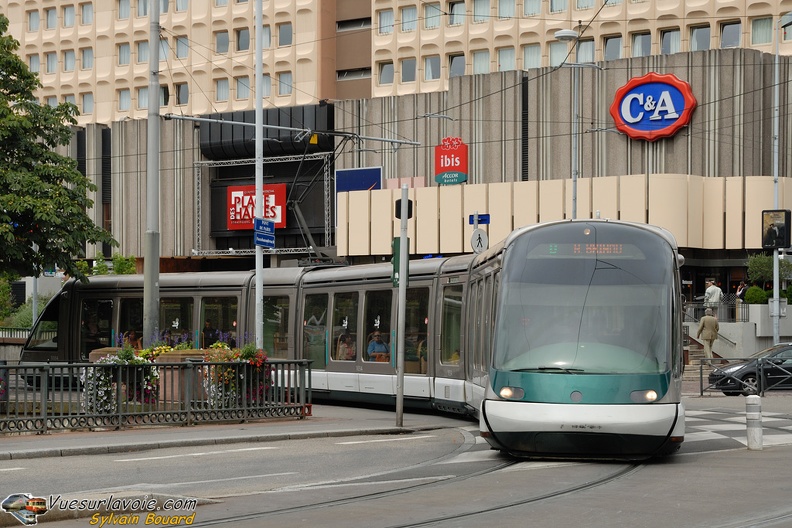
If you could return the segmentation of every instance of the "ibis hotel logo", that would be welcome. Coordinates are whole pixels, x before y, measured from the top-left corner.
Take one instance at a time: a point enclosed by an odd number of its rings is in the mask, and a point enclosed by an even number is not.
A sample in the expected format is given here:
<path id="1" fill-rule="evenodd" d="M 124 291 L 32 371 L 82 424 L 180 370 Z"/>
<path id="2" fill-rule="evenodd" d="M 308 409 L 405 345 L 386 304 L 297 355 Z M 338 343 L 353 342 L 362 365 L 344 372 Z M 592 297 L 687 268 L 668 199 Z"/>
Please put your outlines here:
<path id="1" fill-rule="evenodd" d="M 255 185 L 247 185 L 245 186 L 228 186 L 227 191 L 227 204 L 228 209 L 227 230 L 254 230 L 255 198 L 256 192 Z M 263 185 L 263 218 L 274 222 L 274 228 L 280 228 L 286 227 L 286 184 Z"/>
<path id="2" fill-rule="evenodd" d="M 435 146 L 435 181 L 439 184 L 458 184 L 467 181 L 468 173 L 468 146 L 458 137 L 447 137 L 442 140 L 441 145 Z"/>
<path id="3" fill-rule="evenodd" d="M 651 72 L 641 77 L 634 78 L 617 90 L 610 112 L 619 131 L 634 139 L 640 139 L 651 141 L 672 136 L 689 123 L 697 103 L 689 84 L 670 74 L 659 74 Z"/>

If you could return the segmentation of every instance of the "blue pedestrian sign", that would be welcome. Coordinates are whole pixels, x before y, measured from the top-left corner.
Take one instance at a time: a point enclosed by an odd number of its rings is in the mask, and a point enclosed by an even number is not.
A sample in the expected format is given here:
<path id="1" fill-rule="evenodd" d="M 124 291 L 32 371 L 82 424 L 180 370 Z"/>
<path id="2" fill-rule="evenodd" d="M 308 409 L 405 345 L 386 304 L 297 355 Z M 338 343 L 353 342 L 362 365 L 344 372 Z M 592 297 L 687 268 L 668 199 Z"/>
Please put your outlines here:
<path id="1" fill-rule="evenodd" d="M 274 235 L 275 225 L 273 221 L 261 218 L 254 218 L 254 230 L 257 232 L 266 234 L 270 235 Z"/>
<path id="2" fill-rule="evenodd" d="M 474 214 L 469 216 L 469 225 L 475 225 L 476 223 L 480 225 L 485 225 L 490 224 L 490 214 Z M 477 216 L 477 222 L 475 221 Z"/>
<path id="3" fill-rule="evenodd" d="M 254 232 L 254 242 L 256 246 L 260 246 L 266 248 L 274 249 L 275 245 L 275 236 L 271 234 L 266 234 L 259 231 Z"/>

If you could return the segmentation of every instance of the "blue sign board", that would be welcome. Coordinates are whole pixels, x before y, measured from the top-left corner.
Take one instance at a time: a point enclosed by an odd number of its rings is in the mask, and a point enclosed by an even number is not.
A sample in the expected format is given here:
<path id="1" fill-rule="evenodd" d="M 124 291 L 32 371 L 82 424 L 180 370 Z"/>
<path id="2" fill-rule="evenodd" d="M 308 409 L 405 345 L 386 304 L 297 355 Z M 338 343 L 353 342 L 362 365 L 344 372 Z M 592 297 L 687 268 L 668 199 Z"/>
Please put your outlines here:
<path id="1" fill-rule="evenodd" d="M 490 214 L 479 214 L 475 215 L 469 215 L 469 225 L 476 225 L 476 215 L 478 218 L 478 224 L 482 225 L 486 225 L 490 223 Z"/>
<path id="2" fill-rule="evenodd" d="M 273 249 L 275 246 L 275 236 L 270 234 L 266 234 L 259 231 L 255 231 L 254 234 L 254 242 L 256 246 Z"/>
<path id="3" fill-rule="evenodd" d="M 262 233 L 272 235 L 274 235 L 275 225 L 273 221 L 261 218 L 254 218 L 254 231 Z"/>
<path id="4" fill-rule="evenodd" d="M 382 167 L 363 167 L 365 168 L 339 169 L 335 171 L 336 192 L 342 192 L 362 190 L 375 190 L 382 189 Z"/>

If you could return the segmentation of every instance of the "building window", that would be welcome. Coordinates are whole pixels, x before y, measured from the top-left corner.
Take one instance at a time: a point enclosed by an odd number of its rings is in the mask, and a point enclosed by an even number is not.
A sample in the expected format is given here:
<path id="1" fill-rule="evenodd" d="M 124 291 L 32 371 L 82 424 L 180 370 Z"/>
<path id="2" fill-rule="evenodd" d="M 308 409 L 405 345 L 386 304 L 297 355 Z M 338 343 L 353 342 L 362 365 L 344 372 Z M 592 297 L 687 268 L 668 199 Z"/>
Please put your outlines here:
<path id="1" fill-rule="evenodd" d="M 584 40 L 579 40 L 576 53 L 576 61 L 580 63 L 594 62 L 594 54 L 595 50 L 594 45 L 594 39 L 588 39 Z"/>
<path id="2" fill-rule="evenodd" d="M 723 24 L 721 27 L 721 48 L 734 48 L 740 46 L 741 36 L 741 22 L 737 21 Z"/>
<path id="3" fill-rule="evenodd" d="M 81 70 L 89 70 L 93 68 L 94 60 L 94 55 L 93 48 L 84 48 L 80 50 L 81 58 Z"/>
<path id="4" fill-rule="evenodd" d="M 533 16 L 541 14 L 541 0 L 524 0 L 524 7 L 523 11 L 525 16 Z"/>
<path id="5" fill-rule="evenodd" d="M 515 0 L 498 0 L 498 19 L 512 19 L 515 15 Z"/>
<path id="6" fill-rule="evenodd" d="M 632 57 L 643 57 L 651 55 L 651 35 L 648 33 L 637 33 L 633 35 L 632 48 Z"/>
<path id="7" fill-rule="evenodd" d="M 137 93 L 137 109 L 148 109 L 148 90 L 147 86 L 142 88 L 138 88 Z"/>
<path id="8" fill-rule="evenodd" d="M 58 103 L 57 101 L 57 97 L 55 96 L 47 96 L 45 100 L 46 105 L 50 106 L 51 107 L 56 107 Z"/>
<path id="9" fill-rule="evenodd" d="M 28 65 L 31 72 L 38 73 L 40 72 L 40 57 L 37 53 L 32 55 L 28 56 Z"/>
<path id="10" fill-rule="evenodd" d="M 291 95 L 292 91 L 292 72 L 281 72 L 278 77 L 278 95 L 283 96 L 287 95 Z"/>
<path id="11" fill-rule="evenodd" d="M 55 8 L 44 9 L 45 19 L 45 29 L 55 29 L 57 26 L 57 13 Z"/>
<path id="12" fill-rule="evenodd" d="M 93 3 L 85 3 L 80 5 L 80 25 L 92 25 L 93 23 L 94 14 Z"/>
<path id="13" fill-rule="evenodd" d="M 772 17 L 765 17 L 763 18 L 759 18 L 752 20 L 751 29 L 751 41 L 752 45 L 757 45 L 770 44 L 772 41 Z"/>
<path id="14" fill-rule="evenodd" d="M 63 68 L 65 72 L 71 72 L 75 70 L 76 59 L 75 50 L 67 50 L 63 52 Z"/>
<path id="15" fill-rule="evenodd" d="M 184 59 L 188 57 L 189 47 L 189 42 L 187 36 L 176 37 L 176 57 L 180 59 Z"/>
<path id="16" fill-rule="evenodd" d="M 236 30 L 236 38 L 237 42 L 236 49 L 238 51 L 247 51 L 250 47 L 250 32 L 248 28 L 244 28 Z"/>
<path id="17" fill-rule="evenodd" d="M 76 106 L 76 97 L 72 94 L 68 94 L 64 96 L 64 102 L 67 103 L 72 104 Z"/>
<path id="18" fill-rule="evenodd" d="M 64 6 L 62 11 L 63 21 L 63 28 L 69 28 L 74 27 L 75 21 L 75 6 Z"/>
<path id="19" fill-rule="evenodd" d="M 159 107 L 163 107 L 168 105 L 169 101 L 170 94 L 169 93 L 169 89 L 167 85 L 161 85 L 159 89 Z"/>
<path id="20" fill-rule="evenodd" d="M 129 89 L 122 89 L 117 92 L 118 94 L 118 109 L 121 111 L 126 111 L 130 110 L 131 104 L 131 95 Z"/>
<path id="21" fill-rule="evenodd" d="M 463 54 L 455 54 L 453 55 L 449 55 L 449 78 L 457 77 L 465 75 L 465 58 Z"/>
<path id="22" fill-rule="evenodd" d="M 371 28 L 371 18 L 358 18 L 356 19 L 351 19 L 339 21 L 336 22 L 336 29 L 338 32 L 355 31 Z"/>
<path id="23" fill-rule="evenodd" d="M 250 81 L 248 76 L 243 76 L 235 79 L 236 87 L 236 99 L 248 99 L 250 96 Z"/>
<path id="24" fill-rule="evenodd" d="M 567 42 L 558 41 L 548 42 L 548 59 L 550 67 L 556 67 L 566 62 L 570 56 L 570 47 Z"/>
<path id="25" fill-rule="evenodd" d="M 160 42 L 159 56 L 158 57 L 159 61 L 166 61 L 168 57 L 170 48 L 167 39 L 163 38 Z"/>
<path id="26" fill-rule="evenodd" d="M 82 114 L 89 114 L 93 113 L 94 105 L 94 99 L 92 93 L 85 93 L 81 95 L 82 103 Z"/>
<path id="27" fill-rule="evenodd" d="M 409 32 L 417 30 L 417 8 L 414 6 L 412 6 L 401 8 L 401 32 Z"/>
<path id="28" fill-rule="evenodd" d="M 490 15 L 490 0 L 473 0 L 473 22 L 480 23 L 489 21 Z"/>
<path id="29" fill-rule="evenodd" d="M 262 28 L 262 49 L 267 49 L 272 47 L 271 39 L 271 27 L 268 25 L 264 25 Z"/>
<path id="30" fill-rule="evenodd" d="M 340 70 L 336 72 L 337 78 L 338 81 L 342 81 L 364 79 L 371 79 L 371 68 L 355 68 L 357 69 L 345 70 Z"/>
<path id="31" fill-rule="evenodd" d="M 122 44 L 119 44 L 117 48 L 118 56 L 117 64 L 121 66 L 130 64 L 130 46 L 127 42 Z"/>
<path id="32" fill-rule="evenodd" d="M 386 9 L 378 12 L 378 33 L 381 35 L 390 34 L 393 32 L 394 20 L 394 15 L 392 9 Z"/>
<path id="33" fill-rule="evenodd" d="M 449 26 L 461 25 L 464 23 L 465 11 L 465 3 L 458 1 L 449 3 Z"/>
<path id="34" fill-rule="evenodd" d="M 394 78 L 394 68 L 392 62 L 384 62 L 379 64 L 379 85 L 388 85 L 393 84 Z"/>
<path id="35" fill-rule="evenodd" d="M 541 67 L 541 48 L 539 44 L 529 44 L 524 46 L 523 47 L 523 69 L 537 68 Z"/>
<path id="36" fill-rule="evenodd" d="M 130 0 L 118 0 L 118 20 L 124 20 L 130 18 Z"/>
<path id="37" fill-rule="evenodd" d="M 555 13 L 562 12 L 567 10 L 567 0 L 550 0 L 550 12 Z"/>
<path id="38" fill-rule="evenodd" d="M 216 96 L 215 98 L 217 102 L 228 101 L 229 95 L 229 83 L 228 79 L 216 79 L 215 86 Z"/>
<path id="39" fill-rule="evenodd" d="M 223 54 L 228 53 L 229 40 L 228 31 L 220 31 L 215 34 L 215 52 L 219 54 Z"/>
<path id="40" fill-rule="evenodd" d="M 661 31 L 661 54 L 665 55 L 680 52 L 680 29 L 670 29 Z"/>
<path id="41" fill-rule="evenodd" d="M 57 72 L 57 58 L 56 53 L 52 52 L 45 53 L 45 58 L 46 68 L 45 72 L 49 74 Z"/>
<path id="42" fill-rule="evenodd" d="M 148 10 L 149 4 L 148 0 L 138 0 L 137 5 L 137 16 L 140 17 L 144 17 L 148 16 Z"/>
<path id="43" fill-rule="evenodd" d="M 478 50 L 472 52 L 472 74 L 486 74 L 490 72 L 490 59 L 489 50 Z"/>
<path id="44" fill-rule="evenodd" d="M 515 51 L 513 47 L 509 47 L 507 48 L 502 48 L 497 51 L 498 61 L 498 71 L 510 71 L 516 69 Z"/>
<path id="45" fill-rule="evenodd" d="M 39 11 L 29 11 L 27 14 L 28 24 L 27 24 L 29 32 L 35 32 L 39 30 L 40 24 L 40 15 Z"/>
<path id="46" fill-rule="evenodd" d="M 174 89 L 176 98 L 176 105 L 184 105 L 188 104 L 189 98 L 189 89 L 187 83 L 178 83 L 174 85 Z"/>
<path id="47" fill-rule="evenodd" d="M 137 56 L 136 63 L 143 63 L 148 62 L 149 58 L 149 45 L 148 41 L 140 41 L 136 43 L 137 52 Z"/>
<path id="48" fill-rule="evenodd" d="M 690 51 L 706 50 L 710 49 L 710 30 L 709 26 L 703 26 L 699 27 L 695 27 L 691 29 Z"/>
<path id="49" fill-rule="evenodd" d="M 415 58 L 409 58 L 400 60 L 401 78 L 401 83 L 415 82 L 416 78 L 416 62 Z"/>
<path id="50" fill-rule="evenodd" d="M 438 80 L 440 78 L 440 74 L 441 64 L 439 55 L 433 55 L 424 58 L 424 79 L 428 81 L 434 80 Z"/>
<path id="51" fill-rule="evenodd" d="M 581 10 L 585 9 L 589 9 L 594 7 L 594 0 L 576 0 L 576 3 L 577 9 Z"/>
<path id="52" fill-rule="evenodd" d="M 427 29 L 434 29 L 440 27 L 441 14 L 442 14 L 439 3 L 433 3 L 429 4 L 424 4 L 424 27 Z"/>
<path id="53" fill-rule="evenodd" d="M 604 60 L 614 60 L 622 58 L 622 36 L 614 36 L 612 37 L 606 37 L 604 40 Z"/>
<path id="54" fill-rule="evenodd" d="M 268 74 L 263 74 L 262 89 L 262 96 L 267 97 L 271 96 L 271 76 Z"/>
<path id="55" fill-rule="evenodd" d="M 279 40 L 278 43 L 279 47 L 289 46 L 292 45 L 293 36 L 292 27 L 292 23 L 284 23 L 279 25 L 278 26 L 278 35 Z"/>
<path id="56" fill-rule="evenodd" d="M 227 6 L 228 4 L 228 0 L 215 0 L 215 6 L 220 7 Z"/>
<path id="57" fill-rule="evenodd" d="M 176 12 L 183 12 L 188 10 L 189 5 L 189 1 L 187 0 L 176 0 L 176 6 L 175 8 Z"/>

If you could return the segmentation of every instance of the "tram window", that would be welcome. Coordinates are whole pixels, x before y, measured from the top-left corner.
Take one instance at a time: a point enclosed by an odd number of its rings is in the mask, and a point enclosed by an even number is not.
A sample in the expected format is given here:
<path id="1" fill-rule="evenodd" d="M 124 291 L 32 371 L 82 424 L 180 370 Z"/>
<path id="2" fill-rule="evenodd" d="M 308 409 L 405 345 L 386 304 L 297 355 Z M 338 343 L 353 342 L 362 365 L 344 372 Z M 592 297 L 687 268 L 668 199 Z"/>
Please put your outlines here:
<path id="1" fill-rule="evenodd" d="M 405 373 L 427 373 L 427 333 L 430 292 L 428 288 L 409 288 L 406 293 L 405 320 Z"/>
<path id="2" fill-rule="evenodd" d="M 356 350 L 355 341 L 358 333 L 357 322 L 359 295 L 357 292 L 343 292 L 334 294 L 333 301 L 333 345 L 331 359 L 345 361 L 354 361 L 356 358 Z"/>
<path id="3" fill-rule="evenodd" d="M 289 296 L 276 296 L 264 297 L 264 309 L 263 336 L 265 352 L 268 357 L 283 359 L 288 357 L 290 333 L 288 330 L 290 311 Z"/>
<path id="4" fill-rule="evenodd" d="M 441 322 L 441 353 L 440 362 L 447 364 L 459 364 L 460 352 L 462 329 L 461 323 L 462 317 L 462 298 L 463 292 L 462 285 L 446 286 L 443 290 L 442 311 Z"/>
<path id="5" fill-rule="evenodd" d="M 479 351 L 479 338 L 481 334 L 483 315 L 483 302 L 482 298 L 483 290 L 483 281 L 480 279 L 471 284 L 468 298 L 466 324 L 467 332 L 467 341 L 468 346 L 467 350 L 468 354 L 467 368 L 470 369 L 475 365 Z"/>
<path id="6" fill-rule="evenodd" d="M 116 332 L 115 339 L 115 345 L 120 347 L 123 343 L 123 335 L 130 330 L 135 330 L 138 336 L 143 336 L 143 302 L 142 298 L 122 298 L 119 303 L 119 327 Z"/>
<path id="7" fill-rule="evenodd" d="M 193 324 L 193 310 L 194 302 L 192 297 L 174 297 L 160 299 L 160 322 L 161 338 L 173 346 L 187 342 L 192 342 L 195 347 L 194 337 L 191 333 L 195 327 Z"/>
<path id="8" fill-rule="evenodd" d="M 112 346 L 113 338 L 111 334 L 113 307 L 113 303 L 112 299 L 103 299 L 87 298 L 82 301 L 81 311 L 80 356 L 82 360 L 88 360 L 91 351 L 100 348 Z"/>
<path id="9" fill-rule="evenodd" d="M 382 290 L 380 291 L 371 291 L 366 293 L 364 320 L 367 338 L 365 342 L 366 346 L 365 361 L 390 361 L 390 343 L 389 343 L 391 324 L 392 290 Z M 380 339 L 375 338 L 379 333 Z"/>
<path id="10" fill-rule="evenodd" d="M 185 328 L 194 328 L 198 339 L 200 339 L 202 348 L 207 348 L 215 342 L 220 341 L 226 343 L 232 348 L 243 345 L 249 336 L 237 336 L 238 301 L 236 296 L 225 296 L 223 297 L 206 297 L 201 299 L 201 324 L 203 328 L 199 335 L 197 329 L 192 325 L 191 321 L 185 322 Z M 192 304 L 190 304 L 190 314 L 192 314 Z"/>
<path id="11" fill-rule="evenodd" d="M 41 314 L 31 335 L 30 339 L 26 348 L 42 350 L 52 350 L 57 349 L 58 333 L 58 324 L 60 300 L 60 295 L 56 295 L 47 305 Z"/>
<path id="12" fill-rule="evenodd" d="M 325 330 L 328 301 L 328 294 L 310 294 L 305 297 L 303 320 L 303 358 L 313 360 L 312 368 L 324 369 L 326 366 L 326 334 Z"/>

